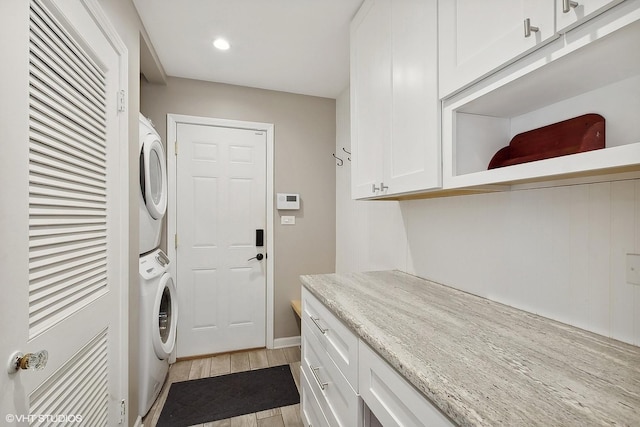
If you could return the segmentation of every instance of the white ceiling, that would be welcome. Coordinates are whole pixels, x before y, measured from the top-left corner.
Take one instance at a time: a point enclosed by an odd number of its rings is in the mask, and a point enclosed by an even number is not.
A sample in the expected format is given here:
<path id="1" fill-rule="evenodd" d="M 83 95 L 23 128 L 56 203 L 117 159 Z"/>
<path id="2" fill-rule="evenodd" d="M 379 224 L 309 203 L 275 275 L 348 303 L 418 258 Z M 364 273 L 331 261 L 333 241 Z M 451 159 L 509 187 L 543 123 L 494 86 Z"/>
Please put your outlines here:
<path id="1" fill-rule="evenodd" d="M 363 0 L 133 0 L 166 74 L 172 76 L 332 98 L 336 98 L 349 82 L 349 24 Z M 212 46 L 212 41 L 219 36 L 229 39 L 231 50 L 219 51 Z"/>

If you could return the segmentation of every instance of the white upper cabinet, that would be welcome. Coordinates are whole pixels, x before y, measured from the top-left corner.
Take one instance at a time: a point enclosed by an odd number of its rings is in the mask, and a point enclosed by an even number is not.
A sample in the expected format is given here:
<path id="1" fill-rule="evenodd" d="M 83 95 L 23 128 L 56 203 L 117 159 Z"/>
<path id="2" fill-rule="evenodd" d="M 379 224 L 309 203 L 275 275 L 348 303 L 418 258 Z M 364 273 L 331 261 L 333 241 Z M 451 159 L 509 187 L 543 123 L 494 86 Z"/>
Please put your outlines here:
<path id="1" fill-rule="evenodd" d="M 370 197 L 374 194 L 373 187 L 381 184 L 383 169 L 383 143 L 391 140 L 391 105 L 392 101 L 391 70 L 391 0 L 367 0 L 362 6 L 351 25 L 351 138 L 352 160 L 352 198 Z"/>
<path id="2" fill-rule="evenodd" d="M 614 174 L 640 170 L 640 50 L 640 0 L 626 0 L 600 14 L 601 9 L 592 9 L 597 16 L 584 17 L 582 25 L 577 25 L 555 41 L 494 73 L 481 81 L 444 99 L 442 117 L 443 171 L 443 189 L 466 189 L 490 184 L 515 185 L 547 182 L 579 177 L 582 181 L 597 180 L 599 175 Z M 600 114 L 605 120 L 604 148 L 547 158 L 488 169 L 492 157 L 519 134 L 586 114 Z"/>
<path id="3" fill-rule="evenodd" d="M 393 85 L 392 138 L 385 146 L 384 185 L 389 187 L 388 192 L 396 194 L 441 187 L 440 118 L 440 107 L 437 88 L 437 27 L 436 23 L 437 9 L 436 0 L 402 0 L 393 2 L 392 13 L 392 24 L 393 32 L 392 53 L 393 57 L 392 70 Z"/>
<path id="4" fill-rule="evenodd" d="M 625 0 L 580 0 L 576 1 L 570 0 L 556 0 L 556 27 L 558 32 L 565 32 L 600 13 L 604 12 L 609 8 Z"/>
<path id="5" fill-rule="evenodd" d="M 351 96 L 352 198 L 383 197 L 432 189 L 441 187 L 440 120 L 440 105 L 437 90 L 437 0 L 366 0 L 351 24 Z"/>
<path id="6" fill-rule="evenodd" d="M 489 74 L 489 73 L 556 38 L 554 1 L 549 0 L 442 0 L 439 3 L 439 36 L 440 96 L 443 98 Z"/>

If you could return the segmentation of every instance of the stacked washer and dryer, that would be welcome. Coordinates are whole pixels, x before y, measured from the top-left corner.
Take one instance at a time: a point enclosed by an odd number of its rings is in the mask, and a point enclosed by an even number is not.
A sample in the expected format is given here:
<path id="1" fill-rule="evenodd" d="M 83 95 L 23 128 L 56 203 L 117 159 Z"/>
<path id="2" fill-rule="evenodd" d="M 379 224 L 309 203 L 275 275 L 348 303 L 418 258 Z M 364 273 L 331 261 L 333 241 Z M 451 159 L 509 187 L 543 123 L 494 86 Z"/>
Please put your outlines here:
<path id="1" fill-rule="evenodd" d="M 168 271 L 170 262 L 165 253 L 159 248 L 162 220 L 166 212 L 168 192 L 165 153 L 159 135 L 149 120 L 140 113 L 139 122 L 140 190 L 139 198 L 140 202 L 140 257 L 139 261 L 140 281 L 140 315 L 139 390 L 139 410 L 141 416 L 146 415 L 159 393 L 169 370 L 169 360 L 175 348 L 177 313 L 177 297 L 174 282 Z"/>

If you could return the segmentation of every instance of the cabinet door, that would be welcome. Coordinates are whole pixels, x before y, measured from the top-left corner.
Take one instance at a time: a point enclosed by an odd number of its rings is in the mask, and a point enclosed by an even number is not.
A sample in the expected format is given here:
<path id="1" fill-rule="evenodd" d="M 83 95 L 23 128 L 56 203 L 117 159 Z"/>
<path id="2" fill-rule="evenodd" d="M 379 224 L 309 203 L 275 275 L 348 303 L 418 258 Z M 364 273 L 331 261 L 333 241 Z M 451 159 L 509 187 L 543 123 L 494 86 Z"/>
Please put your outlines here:
<path id="1" fill-rule="evenodd" d="M 359 389 L 363 400 L 367 408 L 372 411 L 378 421 L 386 427 L 398 426 L 411 427 L 451 427 L 455 424 L 419 392 L 379 356 L 364 342 L 360 340 L 359 351 Z"/>
<path id="2" fill-rule="evenodd" d="M 352 159 L 352 198 L 371 197 L 377 195 L 372 186 L 379 187 L 383 179 L 383 145 L 391 139 L 391 35 L 390 0 L 366 0 L 351 24 L 351 137 Z"/>
<path id="3" fill-rule="evenodd" d="M 587 20 L 595 16 L 620 3 L 625 0 L 580 0 L 576 1 L 564 0 L 556 0 L 556 26 L 558 32 L 565 32 Z"/>
<path id="4" fill-rule="evenodd" d="M 312 390 L 310 381 L 306 376 L 305 372 L 301 370 L 300 375 L 301 391 L 301 414 L 304 427 L 329 427 L 330 425 L 325 416 L 315 395 Z"/>
<path id="5" fill-rule="evenodd" d="M 392 97 L 392 138 L 385 144 L 384 167 L 384 185 L 389 187 L 386 194 L 395 194 L 435 188 L 441 186 L 440 125 L 437 71 L 437 0 L 404 0 L 392 2 L 392 80 L 393 84 Z"/>
<path id="6" fill-rule="evenodd" d="M 444 0 L 439 2 L 440 84 L 440 97 L 442 98 L 540 46 L 556 37 L 554 18 L 554 2 L 549 0 Z M 530 24 L 538 30 L 525 37 L 525 19 L 530 19 Z"/>
<path id="7" fill-rule="evenodd" d="M 308 329 L 309 333 L 314 334 L 328 355 L 338 368 L 353 388 L 357 391 L 357 365 L 358 339 L 356 335 L 350 330 L 317 299 L 304 287 L 302 290 L 302 318 L 304 324 L 313 325 L 313 327 Z"/>

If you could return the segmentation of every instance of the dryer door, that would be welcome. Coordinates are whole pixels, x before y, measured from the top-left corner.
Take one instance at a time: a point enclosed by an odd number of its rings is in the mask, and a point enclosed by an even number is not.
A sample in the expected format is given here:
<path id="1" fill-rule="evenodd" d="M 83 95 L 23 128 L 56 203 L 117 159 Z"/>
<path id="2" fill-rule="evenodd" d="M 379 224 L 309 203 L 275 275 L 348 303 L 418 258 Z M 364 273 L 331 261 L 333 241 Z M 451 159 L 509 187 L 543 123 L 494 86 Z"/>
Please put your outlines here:
<path id="1" fill-rule="evenodd" d="M 158 288 L 155 297 L 152 323 L 152 338 L 154 350 L 159 359 L 167 359 L 173 351 L 175 347 L 176 330 L 177 326 L 178 309 L 176 289 L 173 279 L 170 274 L 166 273 L 160 279 Z"/>
<path id="2" fill-rule="evenodd" d="M 155 219 L 161 219 L 166 212 L 167 202 L 167 177 L 164 151 L 161 143 L 157 135 L 152 132 L 144 136 L 141 155 L 143 162 L 141 166 L 141 170 L 144 174 L 141 178 L 141 189 L 143 198 L 150 215 Z"/>

